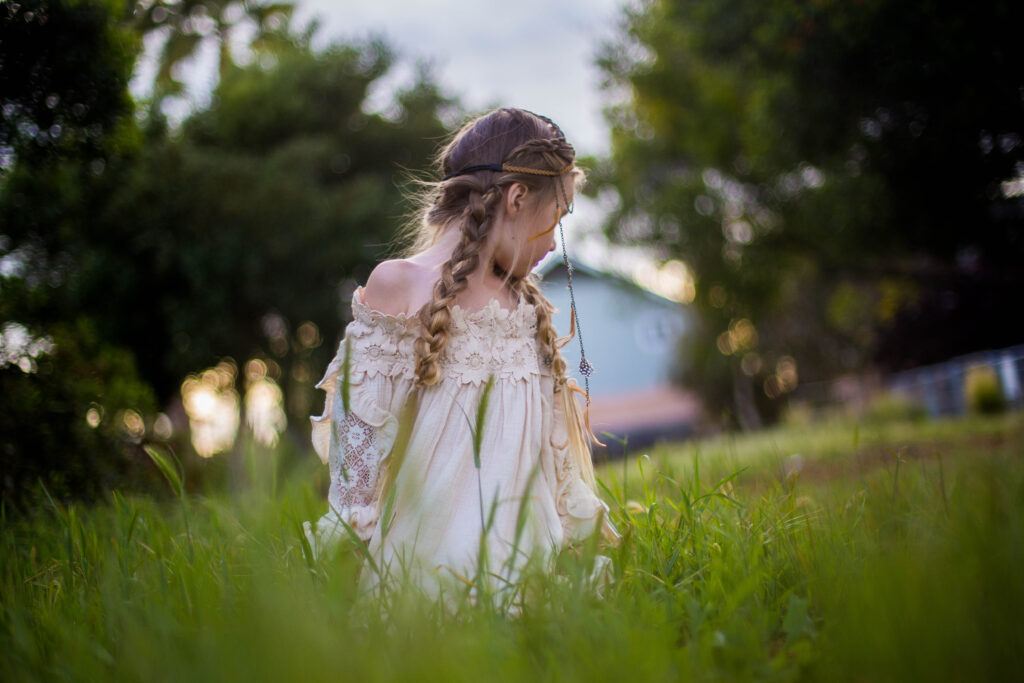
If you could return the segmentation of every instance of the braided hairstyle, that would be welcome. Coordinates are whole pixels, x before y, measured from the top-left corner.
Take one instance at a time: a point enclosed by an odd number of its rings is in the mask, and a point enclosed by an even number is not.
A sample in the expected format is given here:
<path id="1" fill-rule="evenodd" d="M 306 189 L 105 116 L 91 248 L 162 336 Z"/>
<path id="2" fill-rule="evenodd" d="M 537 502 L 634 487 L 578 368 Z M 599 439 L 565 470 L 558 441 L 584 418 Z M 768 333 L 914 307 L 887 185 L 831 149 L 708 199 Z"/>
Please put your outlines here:
<path id="1" fill-rule="evenodd" d="M 443 264 L 440 277 L 434 286 L 431 299 L 417 314 L 422 327 L 414 344 L 416 359 L 415 379 L 418 386 L 430 386 L 440 379 L 439 359 L 449 339 L 452 306 L 457 295 L 467 287 L 467 277 L 480 267 L 479 253 L 493 227 L 496 210 L 511 185 L 518 182 L 535 192 L 537 197 L 561 197 L 556 191 L 556 183 L 564 181 L 559 177 L 511 171 L 480 170 L 455 176 L 431 185 L 419 215 L 417 238 L 410 251 L 414 253 L 430 245 L 447 229 L 459 229 L 460 237 L 449 261 Z M 572 166 L 576 154 L 558 127 L 549 119 L 521 109 L 498 109 L 466 123 L 438 153 L 435 163 L 443 177 L 469 166 L 499 163 L 519 168 L 555 172 Z M 537 313 L 538 335 L 546 359 L 550 359 L 557 392 L 566 381 L 566 364 L 559 351 L 565 340 L 558 340 L 552 320 L 553 307 L 532 279 L 505 274 L 510 288 L 535 307 Z M 582 171 L 571 167 L 574 183 L 582 179 Z"/>

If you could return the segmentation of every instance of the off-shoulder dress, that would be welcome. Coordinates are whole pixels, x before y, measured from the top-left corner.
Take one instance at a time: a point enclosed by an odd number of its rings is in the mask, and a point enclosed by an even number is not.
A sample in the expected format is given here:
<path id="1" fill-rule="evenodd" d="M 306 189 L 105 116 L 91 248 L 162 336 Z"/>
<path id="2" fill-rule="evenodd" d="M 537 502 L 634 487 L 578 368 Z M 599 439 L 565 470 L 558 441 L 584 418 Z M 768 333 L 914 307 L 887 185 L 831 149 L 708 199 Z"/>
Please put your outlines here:
<path id="1" fill-rule="evenodd" d="M 361 572 L 360 585 L 371 590 L 386 576 L 409 576 L 435 597 L 450 579 L 469 579 L 477 569 L 480 548 L 485 548 L 487 571 L 501 582 L 513 582 L 529 557 L 548 557 L 563 545 L 586 538 L 599 522 L 608 528 L 607 506 L 581 477 L 579 465 L 568 447 L 566 419 L 537 336 L 536 309 L 521 296 L 515 309 L 505 309 L 495 298 L 476 312 L 453 306 L 449 341 L 441 355 L 439 383 L 420 389 L 414 387 L 416 316 L 386 314 L 367 307 L 358 288 L 352 296 L 352 319 L 318 387 L 327 393 L 323 415 L 311 417 L 314 450 L 329 467 L 328 511 L 315 524 L 305 523 L 306 535 L 317 554 L 347 536 L 342 520 L 365 542 L 378 570 Z M 474 457 L 473 432 L 485 384 L 493 377 L 479 448 L 479 470 Z M 349 370 L 347 412 L 341 385 L 347 347 Z M 385 469 L 395 467 L 386 494 L 378 485 Z M 482 544 L 481 516 L 490 524 Z"/>

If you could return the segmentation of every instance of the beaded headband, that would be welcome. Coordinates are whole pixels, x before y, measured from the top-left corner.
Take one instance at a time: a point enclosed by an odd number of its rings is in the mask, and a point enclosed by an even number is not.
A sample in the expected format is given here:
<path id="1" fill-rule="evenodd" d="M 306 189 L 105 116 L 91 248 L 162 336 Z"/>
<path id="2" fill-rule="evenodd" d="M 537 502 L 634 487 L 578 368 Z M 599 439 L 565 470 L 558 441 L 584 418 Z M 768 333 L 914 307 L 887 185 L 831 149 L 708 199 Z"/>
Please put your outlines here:
<path id="1" fill-rule="evenodd" d="M 538 169 L 529 167 L 515 166 L 507 164 L 481 164 L 466 166 L 443 177 L 443 181 L 462 175 L 479 171 L 487 170 L 499 172 L 508 172 L 521 173 L 546 176 L 558 176 L 568 171 L 573 167 L 573 163 L 571 162 L 560 170 Z"/>

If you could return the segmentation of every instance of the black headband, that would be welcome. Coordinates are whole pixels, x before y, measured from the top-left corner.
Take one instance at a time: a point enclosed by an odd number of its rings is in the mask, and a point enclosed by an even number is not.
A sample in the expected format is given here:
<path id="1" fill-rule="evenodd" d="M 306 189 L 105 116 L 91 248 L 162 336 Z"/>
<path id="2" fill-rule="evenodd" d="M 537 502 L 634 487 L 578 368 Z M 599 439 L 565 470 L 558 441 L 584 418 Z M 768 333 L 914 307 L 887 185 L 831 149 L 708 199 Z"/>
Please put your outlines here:
<path id="1" fill-rule="evenodd" d="M 464 167 L 443 177 L 442 181 L 458 176 L 484 170 L 488 170 L 500 172 L 503 171 L 502 164 L 479 164 Z"/>
<path id="2" fill-rule="evenodd" d="M 448 174 L 442 178 L 442 182 L 461 175 L 486 170 L 498 172 L 511 172 L 547 176 L 557 176 L 568 171 L 572 168 L 573 163 L 571 162 L 560 170 L 540 169 L 528 167 L 514 166 L 506 164 L 480 164 L 467 166 Z"/>

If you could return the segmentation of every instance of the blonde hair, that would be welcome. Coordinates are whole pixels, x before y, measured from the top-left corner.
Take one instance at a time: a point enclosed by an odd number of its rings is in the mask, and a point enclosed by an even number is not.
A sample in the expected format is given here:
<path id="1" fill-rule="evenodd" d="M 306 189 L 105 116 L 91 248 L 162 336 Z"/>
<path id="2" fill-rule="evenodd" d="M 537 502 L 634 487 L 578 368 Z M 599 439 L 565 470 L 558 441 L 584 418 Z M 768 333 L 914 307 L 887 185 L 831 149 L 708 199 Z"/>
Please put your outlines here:
<path id="1" fill-rule="evenodd" d="M 450 338 L 451 309 L 457 295 L 467 287 L 467 279 L 480 265 L 479 253 L 493 226 L 496 210 L 511 185 L 519 182 L 535 192 L 538 200 L 553 193 L 559 205 L 565 197 L 562 173 L 570 173 L 574 185 L 581 184 L 586 174 L 575 166 L 575 152 L 557 125 L 547 118 L 522 109 L 501 108 L 467 121 L 441 148 L 434 158 L 435 177 L 447 177 L 439 181 L 416 181 L 420 191 L 414 198 L 419 207 L 406 229 L 407 248 L 404 255 L 409 256 L 429 248 L 447 228 L 460 230 L 459 240 L 433 288 L 431 300 L 417 312 L 421 330 L 414 344 L 416 360 L 415 383 L 423 388 L 440 380 L 440 357 Z M 574 335 L 559 339 L 551 317 L 555 310 L 532 277 L 517 277 L 505 273 L 508 286 L 536 309 L 538 338 L 554 379 L 554 389 L 562 403 L 570 436 L 569 443 L 587 483 L 594 487 L 593 466 L 585 436 L 597 442 L 571 391 L 563 391 L 563 387 L 576 388 L 567 378 L 565 361 L 559 351 Z M 483 169 L 457 173 L 472 166 L 504 165 L 507 170 Z"/>

